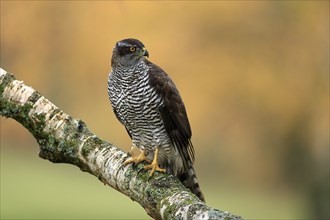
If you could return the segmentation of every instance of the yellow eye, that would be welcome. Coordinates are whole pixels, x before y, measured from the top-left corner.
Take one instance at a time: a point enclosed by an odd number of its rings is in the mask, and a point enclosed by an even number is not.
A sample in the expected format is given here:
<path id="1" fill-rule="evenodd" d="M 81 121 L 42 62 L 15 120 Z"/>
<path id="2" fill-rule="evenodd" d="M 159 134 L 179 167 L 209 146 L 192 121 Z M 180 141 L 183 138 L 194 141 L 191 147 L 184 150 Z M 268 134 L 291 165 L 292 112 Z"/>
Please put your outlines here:
<path id="1" fill-rule="evenodd" d="M 133 52 L 136 50 L 136 47 L 132 46 L 131 48 L 130 46 L 130 51 Z"/>

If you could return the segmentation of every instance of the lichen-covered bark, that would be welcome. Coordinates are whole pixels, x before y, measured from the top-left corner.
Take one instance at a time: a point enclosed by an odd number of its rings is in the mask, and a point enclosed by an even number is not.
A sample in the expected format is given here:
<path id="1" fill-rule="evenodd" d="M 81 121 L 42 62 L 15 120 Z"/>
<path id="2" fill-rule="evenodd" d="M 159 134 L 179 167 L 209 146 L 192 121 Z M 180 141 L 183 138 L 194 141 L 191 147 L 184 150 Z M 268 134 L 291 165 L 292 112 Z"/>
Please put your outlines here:
<path id="1" fill-rule="evenodd" d="M 84 122 L 78 119 L 75 119 L 65 113 L 36 91 L 30 87 L 26 86 L 22 81 L 15 80 L 14 76 L 0 68 L 0 115 L 14 119 L 30 131 L 40 145 L 40 149 L 39 156 L 55 163 L 68 163 L 78 166 L 82 171 L 86 171 L 95 176 L 104 183 L 121 192 L 140 204 L 150 216 L 156 219 L 242 219 L 232 214 L 208 207 L 187 189 L 172 175 L 156 173 L 151 177 L 143 169 L 143 164 L 123 166 L 123 161 L 127 159 L 128 155 L 126 153 L 107 142 L 100 139 L 89 131 Z"/>

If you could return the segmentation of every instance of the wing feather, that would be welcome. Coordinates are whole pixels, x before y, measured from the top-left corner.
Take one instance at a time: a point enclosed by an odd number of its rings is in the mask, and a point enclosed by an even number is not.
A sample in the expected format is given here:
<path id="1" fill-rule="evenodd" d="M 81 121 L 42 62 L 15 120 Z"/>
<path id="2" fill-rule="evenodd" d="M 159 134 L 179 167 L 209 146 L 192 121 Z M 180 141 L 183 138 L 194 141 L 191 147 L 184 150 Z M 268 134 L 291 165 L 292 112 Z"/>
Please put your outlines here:
<path id="1" fill-rule="evenodd" d="M 150 86 L 154 87 L 157 93 L 162 97 L 164 101 L 164 105 L 160 107 L 159 111 L 163 121 L 164 125 L 169 136 L 173 144 L 175 145 L 183 159 L 184 166 L 187 167 L 188 166 L 186 160 L 194 161 L 194 149 L 192 144 L 190 140 L 192 135 L 190 124 L 188 118 L 184 104 L 178 90 L 173 82 L 167 74 L 159 67 L 147 60 L 145 61 L 149 68 L 149 80 Z"/>

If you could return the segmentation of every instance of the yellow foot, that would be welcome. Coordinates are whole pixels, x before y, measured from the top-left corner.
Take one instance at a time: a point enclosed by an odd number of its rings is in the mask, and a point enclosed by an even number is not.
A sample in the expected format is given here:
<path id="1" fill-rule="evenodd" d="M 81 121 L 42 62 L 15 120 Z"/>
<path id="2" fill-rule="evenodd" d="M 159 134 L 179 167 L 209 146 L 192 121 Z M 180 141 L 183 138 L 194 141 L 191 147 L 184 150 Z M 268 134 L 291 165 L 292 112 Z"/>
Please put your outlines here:
<path id="1" fill-rule="evenodd" d="M 165 174 L 166 170 L 167 169 L 163 169 L 159 167 L 158 162 L 158 155 L 159 151 L 158 147 L 156 147 L 155 154 L 154 153 L 154 158 L 151 164 L 144 167 L 145 170 L 150 169 L 151 169 L 151 171 L 149 175 L 152 176 L 155 171 L 162 172 L 164 172 Z"/>
<path id="2" fill-rule="evenodd" d="M 157 171 L 165 173 L 166 171 L 166 169 L 163 169 L 158 166 L 158 163 L 153 163 L 144 167 L 145 170 L 150 169 L 151 169 L 151 171 L 149 175 L 150 176 L 152 176 L 155 171 Z"/>
<path id="3" fill-rule="evenodd" d="M 145 153 L 143 149 L 139 155 L 135 157 L 136 156 L 132 156 L 132 158 L 126 160 L 123 164 L 123 165 L 127 165 L 128 164 L 133 163 L 137 164 L 143 161 L 148 161 L 147 156 L 146 158 Z"/>

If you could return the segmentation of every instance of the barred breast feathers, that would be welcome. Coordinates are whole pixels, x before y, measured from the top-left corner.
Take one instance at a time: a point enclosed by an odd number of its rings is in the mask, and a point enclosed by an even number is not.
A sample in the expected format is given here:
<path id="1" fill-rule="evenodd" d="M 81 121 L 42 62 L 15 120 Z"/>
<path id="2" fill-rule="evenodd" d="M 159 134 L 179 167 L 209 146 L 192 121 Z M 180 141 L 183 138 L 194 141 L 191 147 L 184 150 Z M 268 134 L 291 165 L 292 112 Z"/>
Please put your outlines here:
<path id="1" fill-rule="evenodd" d="M 133 140 L 154 147 L 157 145 L 162 145 L 170 142 L 159 114 L 158 108 L 163 104 L 163 100 L 149 84 L 148 72 L 149 68 L 142 62 L 136 67 L 129 70 L 126 69 L 114 68 L 109 77 L 108 87 L 110 100 L 115 113 L 119 120 L 124 124 L 131 136 L 133 136 Z"/>

